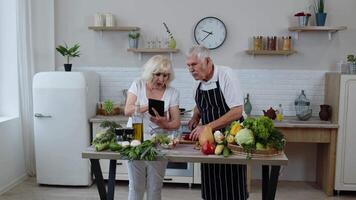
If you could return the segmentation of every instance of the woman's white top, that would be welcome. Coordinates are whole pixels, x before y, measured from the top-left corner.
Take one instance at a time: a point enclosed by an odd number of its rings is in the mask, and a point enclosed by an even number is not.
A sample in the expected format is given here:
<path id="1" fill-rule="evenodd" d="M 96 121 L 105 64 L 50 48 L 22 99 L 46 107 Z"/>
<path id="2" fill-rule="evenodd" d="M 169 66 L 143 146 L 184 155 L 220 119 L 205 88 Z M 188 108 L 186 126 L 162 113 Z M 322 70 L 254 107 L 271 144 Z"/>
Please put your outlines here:
<path id="1" fill-rule="evenodd" d="M 131 93 L 137 96 L 137 102 L 142 106 L 148 105 L 148 100 L 146 92 L 146 81 L 142 79 L 136 79 L 132 84 L 128 90 Z M 160 100 L 164 101 L 164 108 L 165 116 L 169 118 L 168 113 L 168 109 L 171 107 L 178 106 L 179 104 L 179 93 L 176 89 L 171 87 L 167 87 L 161 99 Z M 152 129 L 160 128 L 158 126 L 149 120 L 150 116 L 148 112 L 148 111 L 144 113 L 143 114 L 144 138 L 144 140 L 147 140 L 151 138 L 151 133 Z M 127 127 L 132 127 L 132 122 L 131 117 L 127 123 Z"/>

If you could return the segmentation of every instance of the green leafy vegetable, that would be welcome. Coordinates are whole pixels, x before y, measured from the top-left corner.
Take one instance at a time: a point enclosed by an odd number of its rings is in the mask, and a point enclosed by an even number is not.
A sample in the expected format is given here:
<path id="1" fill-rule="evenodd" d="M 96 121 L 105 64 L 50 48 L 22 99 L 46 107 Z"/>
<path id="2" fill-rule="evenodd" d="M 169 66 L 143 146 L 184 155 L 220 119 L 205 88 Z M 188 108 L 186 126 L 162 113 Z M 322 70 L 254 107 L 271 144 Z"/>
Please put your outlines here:
<path id="1" fill-rule="evenodd" d="M 113 101 L 109 99 L 109 100 L 104 101 L 103 108 L 107 114 L 111 114 L 113 111 L 114 106 Z"/>

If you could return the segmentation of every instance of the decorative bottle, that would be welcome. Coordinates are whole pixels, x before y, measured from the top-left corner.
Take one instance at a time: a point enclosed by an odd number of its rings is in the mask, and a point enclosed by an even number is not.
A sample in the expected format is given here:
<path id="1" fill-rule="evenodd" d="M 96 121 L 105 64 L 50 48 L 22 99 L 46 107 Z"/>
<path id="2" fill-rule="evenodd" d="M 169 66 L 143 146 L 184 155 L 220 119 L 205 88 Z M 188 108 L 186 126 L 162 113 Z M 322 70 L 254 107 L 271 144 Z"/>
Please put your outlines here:
<path id="1" fill-rule="evenodd" d="M 252 106 L 249 99 L 249 95 L 248 92 L 246 98 L 244 98 L 244 109 L 245 113 L 249 116 L 250 115 L 252 110 Z"/>
<path id="2" fill-rule="evenodd" d="M 276 117 L 277 121 L 282 121 L 283 119 L 283 111 L 282 104 L 279 104 L 278 108 L 276 110 Z"/>
<path id="3" fill-rule="evenodd" d="M 132 116 L 132 126 L 134 130 L 133 139 L 138 140 L 142 142 L 143 142 L 143 116 L 141 112 L 140 111 L 140 104 L 136 104 L 135 106 L 135 110 L 133 115 Z"/>

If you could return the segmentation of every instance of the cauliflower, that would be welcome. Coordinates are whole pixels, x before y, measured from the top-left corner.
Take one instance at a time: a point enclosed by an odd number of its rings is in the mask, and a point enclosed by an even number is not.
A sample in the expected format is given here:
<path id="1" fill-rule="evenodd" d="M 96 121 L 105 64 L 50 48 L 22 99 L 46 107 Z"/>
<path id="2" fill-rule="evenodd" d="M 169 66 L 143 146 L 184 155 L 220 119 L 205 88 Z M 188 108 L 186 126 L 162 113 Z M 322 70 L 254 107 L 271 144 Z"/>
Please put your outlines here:
<path id="1" fill-rule="evenodd" d="M 218 144 L 223 142 L 224 140 L 224 135 L 219 131 L 215 131 L 214 134 L 214 138 L 216 143 L 218 143 Z"/>

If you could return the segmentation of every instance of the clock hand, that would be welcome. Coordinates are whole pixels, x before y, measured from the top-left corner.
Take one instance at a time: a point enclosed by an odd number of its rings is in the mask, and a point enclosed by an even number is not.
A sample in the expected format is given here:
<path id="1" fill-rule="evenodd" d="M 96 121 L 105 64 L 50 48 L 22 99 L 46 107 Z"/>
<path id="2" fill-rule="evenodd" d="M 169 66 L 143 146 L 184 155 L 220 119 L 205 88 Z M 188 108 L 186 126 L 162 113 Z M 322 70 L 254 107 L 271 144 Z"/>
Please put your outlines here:
<path id="1" fill-rule="evenodd" d="M 201 30 L 204 32 L 210 34 L 212 34 L 212 32 L 209 32 L 205 30 Z"/>
<path id="2" fill-rule="evenodd" d="M 211 35 L 213 33 L 209 33 L 200 41 L 204 41 L 207 37 Z"/>

